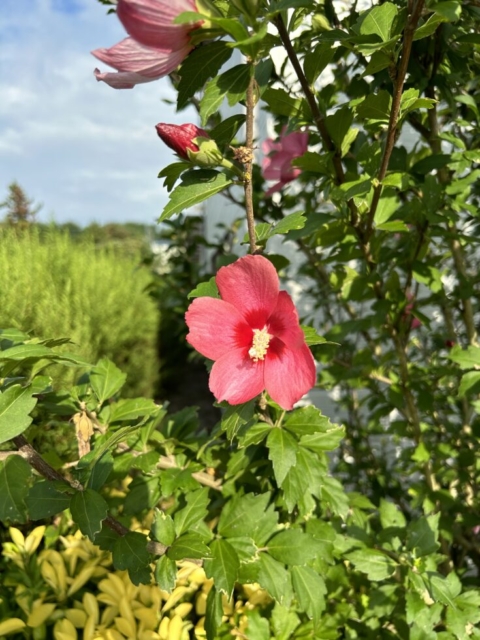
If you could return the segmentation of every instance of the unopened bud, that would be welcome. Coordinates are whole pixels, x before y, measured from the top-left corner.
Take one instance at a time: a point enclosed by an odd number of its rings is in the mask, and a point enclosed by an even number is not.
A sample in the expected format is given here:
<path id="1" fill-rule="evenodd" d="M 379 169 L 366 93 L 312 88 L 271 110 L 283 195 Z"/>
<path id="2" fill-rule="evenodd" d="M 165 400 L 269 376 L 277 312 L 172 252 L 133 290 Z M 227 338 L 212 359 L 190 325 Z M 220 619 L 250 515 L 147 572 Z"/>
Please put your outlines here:
<path id="1" fill-rule="evenodd" d="M 200 152 L 200 147 L 195 143 L 196 138 L 210 139 L 208 133 L 193 123 L 188 123 L 180 125 L 161 123 L 156 125 L 157 133 L 164 143 L 178 154 L 182 158 L 186 160 L 191 160 L 188 152 Z"/>
<path id="2" fill-rule="evenodd" d="M 212 138 L 198 135 L 195 139 L 196 150 L 190 147 L 187 151 L 188 159 L 195 164 L 208 167 L 222 165 L 223 156 L 216 143 Z"/>

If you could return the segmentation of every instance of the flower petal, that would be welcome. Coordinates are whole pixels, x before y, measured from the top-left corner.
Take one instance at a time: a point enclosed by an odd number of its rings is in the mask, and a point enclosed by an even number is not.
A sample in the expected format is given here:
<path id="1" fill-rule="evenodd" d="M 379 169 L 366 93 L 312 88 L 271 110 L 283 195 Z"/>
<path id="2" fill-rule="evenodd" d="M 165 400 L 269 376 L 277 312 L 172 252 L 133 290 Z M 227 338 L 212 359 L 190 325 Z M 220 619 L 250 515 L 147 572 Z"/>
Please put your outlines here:
<path id="1" fill-rule="evenodd" d="M 118 17 L 128 34 L 141 44 L 151 47 L 156 47 L 160 46 L 165 49 L 176 50 L 183 48 L 188 42 L 188 34 L 196 25 L 188 24 L 174 25 L 173 20 L 184 11 L 197 11 L 194 0 L 119 0 L 116 11 Z"/>
<path id="2" fill-rule="evenodd" d="M 263 256 L 257 255 L 248 255 L 227 266 L 220 269 L 217 274 L 216 281 L 222 299 L 230 303 L 237 309 L 252 328 L 263 328 L 276 306 L 279 290 L 279 282 L 277 273 L 271 262 Z"/>
<path id="3" fill-rule="evenodd" d="M 269 347 L 268 353 L 265 359 L 265 388 L 273 400 L 286 410 L 291 410 L 296 402 L 316 384 L 316 370 L 312 353 L 305 343 L 300 349 L 290 349 L 278 339 L 273 339 Z"/>
<path id="4" fill-rule="evenodd" d="M 280 339 L 288 347 L 292 349 L 299 349 L 305 342 L 304 333 L 300 326 L 298 314 L 297 310 L 290 295 L 285 291 L 280 291 L 278 298 L 276 307 L 273 313 L 269 318 L 267 327 L 270 334 Z"/>
<path id="5" fill-rule="evenodd" d="M 104 82 L 113 88 L 118 89 L 130 89 L 139 84 L 153 81 L 157 78 L 148 78 L 139 74 L 131 72 L 101 72 L 97 68 L 93 71 L 97 81 L 102 81 Z"/>
<path id="6" fill-rule="evenodd" d="M 245 352 L 250 348 L 252 341 L 252 329 L 247 325 L 242 316 L 232 305 L 225 301 L 209 297 L 202 297 L 194 300 L 188 308 L 185 317 L 189 332 L 186 339 L 197 351 L 209 359 L 216 360 L 229 351 L 236 350 L 240 348 Z"/>
<path id="7" fill-rule="evenodd" d="M 261 393 L 264 388 L 264 361 L 255 362 L 246 354 L 245 349 L 236 349 L 225 354 L 215 362 L 210 373 L 209 388 L 219 402 L 225 400 L 233 405 L 241 404 L 249 401 Z"/>
<path id="8" fill-rule="evenodd" d="M 192 47 L 187 45 L 177 51 L 173 52 L 167 49 L 154 48 L 141 45 L 131 38 L 126 38 L 108 49 L 102 48 L 91 51 L 94 56 L 105 63 L 121 72 L 132 72 L 153 80 L 164 76 L 176 69 L 188 54 Z"/>

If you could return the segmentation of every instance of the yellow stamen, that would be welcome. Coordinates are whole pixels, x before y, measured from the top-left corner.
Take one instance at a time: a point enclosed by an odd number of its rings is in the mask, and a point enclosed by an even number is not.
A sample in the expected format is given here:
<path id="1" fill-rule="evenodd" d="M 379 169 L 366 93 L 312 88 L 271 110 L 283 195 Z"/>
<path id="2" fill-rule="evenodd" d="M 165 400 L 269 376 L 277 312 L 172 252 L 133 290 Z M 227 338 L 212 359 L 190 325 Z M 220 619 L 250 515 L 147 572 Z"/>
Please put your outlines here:
<path id="1" fill-rule="evenodd" d="M 264 360 L 265 357 L 268 350 L 269 343 L 273 336 L 269 334 L 266 327 L 262 329 L 253 329 L 253 337 L 252 346 L 247 354 L 253 359 L 254 362 L 258 362 L 258 360 Z"/>

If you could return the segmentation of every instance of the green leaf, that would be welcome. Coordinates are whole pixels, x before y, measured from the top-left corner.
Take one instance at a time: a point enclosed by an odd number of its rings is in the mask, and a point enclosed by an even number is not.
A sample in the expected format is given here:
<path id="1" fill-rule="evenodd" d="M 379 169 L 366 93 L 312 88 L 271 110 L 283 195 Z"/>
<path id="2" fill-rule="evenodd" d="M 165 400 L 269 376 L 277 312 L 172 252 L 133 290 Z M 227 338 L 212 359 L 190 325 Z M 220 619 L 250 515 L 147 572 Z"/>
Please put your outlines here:
<path id="1" fill-rule="evenodd" d="M 322 500 L 334 513 L 340 515 L 344 520 L 349 512 L 349 503 L 348 498 L 344 491 L 343 487 L 339 481 L 329 476 L 324 476 L 322 479 Z"/>
<path id="2" fill-rule="evenodd" d="M 181 182 L 173 191 L 170 196 L 170 200 L 164 209 L 159 219 L 160 222 L 197 204 L 220 192 L 232 183 L 224 174 L 214 170 L 206 169 L 194 169 L 183 174 Z"/>
<path id="3" fill-rule="evenodd" d="M 436 514 L 426 517 L 422 516 L 408 525 L 407 546 L 407 550 L 416 550 L 417 556 L 426 556 L 432 554 L 439 548 L 438 537 L 438 526 L 440 514 Z"/>
<path id="4" fill-rule="evenodd" d="M 198 534 L 192 533 L 188 533 L 178 538 L 171 546 L 167 552 L 168 557 L 172 560 L 178 561 L 188 559 L 205 559 L 210 557 L 211 553 L 209 547 L 205 545 L 202 539 Z"/>
<path id="5" fill-rule="evenodd" d="M 224 119 L 209 132 L 212 139 L 214 139 L 219 147 L 224 147 L 230 144 L 240 128 L 245 123 L 246 117 L 244 114 L 236 114 Z"/>
<path id="6" fill-rule="evenodd" d="M 406 525 L 406 520 L 400 509 L 394 504 L 382 498 L 380 501 L 380 506 L 379 511 L 381 524 L 384 529 L 394 527 L 404 528 Z"/>
<path id="7" fill-rule="evenodd" d="M 151 528 L 151 536 L 157 541 L 169 547 L 175 540 L 175 527 L 174 522 L 170 515 L 166 514 L 159 509 L 155 509 L 155 518 Z"/>
<path id="8" fill-rule="evenodd" d="M 280 428 L 273 428 L 267 439 L 267 446 L 269 450 L 269 458 L 272 462 L 276 481 L 280 488 L 286 475 L 291 467 L 295 465 L 296 459 L 296 453 L 298 446 L 297 442 L 293 436 L 284 429 Z"/>
<path id="9" fill-rule="evenodd" d="M 178 93 L 177 100 L 177 109 L 180 110 L 187 104 L 188 100 L 194 96 L 196 92 L 203 88 L 206 81 L 210 78 L 217 76 L 218 72 L 223 65 L 231 56 L 233 52 L 225 41 L 221 40 L 202 45 L 190 53 L 186 58 L 180 67 L 179 74 L 181 78 L 177 88 Z"/>
<path id="10" fill-rule="evenodd" d="M 318 552 L 318 546 L 314 538 L 299 529 L 288 529 L 277 534 L 270 539 L 267 544 L 268 552 L 273 558 L 287 565 L 303 565 L 315 558 Z"/>
<path id="11" fill-rule="evenodd" d="M 197 524 L 205 519 L 208 513 L 207 506 L 209 504 L 208 489 L 205 487 L 196 491 L 186 495 L 186 499 L 187 505 L 182 509 L 176 512 L 174 516 L 175 529 L 177 536 L 179 536 Z"/>
<path id="12" fill-rule="evenodd" d="M 56 482 L 42 480 L 34 484 L 29 491 L 26 500 L 30 520 L 38 520 L 56 515 L 68 508 L 70 504 L 71 496 L 58 490 Z"/>
<path id="13" fill-rule="evenodd" d="M 262 98 L 268 105 L 272 113 L 292 117 L 298 116 L 302 109 L 302 99 L 291 97 L 285 90 L 268 88 L 263 94 Z"/>
<path id="14" fill-rule="evenodd" d="M 123 386 L 126 380 L 126 374 L 121 371 L 113 362 L 106 358 L 102 358 L 92 370 L 90 374 L 90 383 L 100 404 L 113 397 Z"/>
<path id="15" fill-rule="evenodd" d="M 362 14 L 360 19 L 361 23 L 359 29 L 360 35 L 369 35 L 374 34 L 379 36 L 383 42 L 387 42 L 392 36 L 392 27 L 398 12 L 397 7 L 390 2 L 386 2 L 381 5 L 373 7 L 372 9 Z"/>
<path id="16" fill-rule="evenodd" d="M 345 435 L 345 429 L 343 426 L 331 425 L 332 428 L 319 431 L 311 435 L 306 435 L 301 438 L 300 443 L 303 446 L 317 453 L 325 451 L 330 451 L 336 449 Z"/>
<path id="17" fill-rule="evenodd" d="M 476 367 L 480 367 L 480 347 L 471 345 L 464 349 L 459 345 L 455 345 L 450 351 L 447 357 L 451 360 L 459 365 L 461 369 L 470 369 Z"/>
<path id="18" fill-rule="evenodd" d="M 204 297 L 221 298 L 216 283 L 215 277 L 212 277 L 206 282 L 201 283 L 194 289 L 189 293 L 187 297 L 188 299 L 200 297 Z"/>
<path id="19" fill-rule="evenodd" d="M 468 393 L 478 393 L 480 389 L 480 371 L 472 371 L 464 374 L 461 379 L 458 390 L 458 397 L 460 398 L 464 397 Z"/>
<path id="20" fill-rule="evenodd" d="M 413 39 L 415 41 L 429 36 L 433 34 L 438 28 L 440 24 L 447 21 L 445 17 L 437 13 L 432 14 L 428 20 L 416 30 Z"/>
<path id="21" fill-rule="evenodd" d="M 285 428 L 294 433 L 299 437 L 310 435 L 326 435 L 330 433 L 334 433 L 338 430 L 343 428 L 331 423 L 330 419 L 322 414 L 320 410 L 312 405 L 298 408 L 289 413 L 284 423 Z M 320 447 L 319 450 L 325 450 L 325 447 Z M 315 450 L 315 447 L 308 447 Z M 302 444 L 306 445 L 301 441 Z"/>
<path id="22" fill-rule="evenodd" d="M 293 587 L 299 603 L 301 607 L 313 621 L 315 626 L 317 626 L 321 615 L 325 609 L 325 601 L 324 596 L 327 590 L 323 578 L 319 575 L 310 567 L 304 567 L 296 566 L 292 568 L 292 577 Z"/>
<path id="23" fill-rule="evenodd" d="M 24 523 L 26 519 L 26 512 L 25 499 L 29 490 L 30 481 L 32 476 L 31 467 L 21 456 L 16 455 L 12 455 L 7 457 L 3 464 L 0 463 L 0 522 L 17 522 Z"/>
<path id="24" fill-rule="evenodd" d="M 304 58 L 304 71 L 309 83 L 313 84 L 318 77 L 332 60 L 335 53 L 335 48 L 330 45 L 332 44 L 323 42 L 316 46 L 314 50 L 306 54 Z"/>
<path id="25" fill-rule="evenodd" d="M 447 606 L 451 607 L 453 609 L 457 608 L 453 599 L 459 594 L 458 590 L 452 590 L 452 583 L 448 580 L 449 576 L 445 577 L 437 573 L 427 573 L 430 590 L 435 600 L 436 600 Z"/>
<path id="26" fill-rule="evenodd" d="M 147 398 L 136 398 L 134 399 L 122 399 L 109 405 L 110 411 L 109 423 L 129 421 L 135 421 L 141 418 L 155 416 L 162 408 L 152 400 Z"/>
<path id="27" fill-rule="evenodd" d="M 86 489 L 83 491 L 77 491 L 71 499 L 70 508 L 73 520 L 77 523 L 82 533 L 87 536 L 93 541 L 96 533 L 100 531 L 102 527 L 102 522 L 108 514 L 108 505 L 102 496 L 92 489 Z"/>
<path id="28" fill-rule="evenodd" d="M 271 496 L 267 493 L 256 495 L 250 493 L 243 496 L 235 496 L 225 504 L 221 512 L 218 524 L 218 530 L 221 535 L 228 538 L 233 537 L 242 537 L 247 536 L 252 538 L 260 545 L 276 531 L 278 515 L 275 511 L 267 508 Z M 257 536 L 261 531 L 261 537 Z"/>
<path id="29" fill-rule="evenodd" d="M 302 324 L 301 327 L 305 337 L 305 341 L 308 346 L 312 346 L 322 344 L 333 344 L 326 341 L 326 339 L 319 335 L 314 327 L 307 326 Z"/>
<path id="30" fill-rule="evenodd" d="M 158 173 L 158 178 L 165 178 L 163 184 L 167 189 L 169 193 L 173 188 L 176 182 L 182 173 L 187 170 L 192 166 L 190 162 L 177 162 L 171 164 L 167 166 Z"/>
<path id="31" fill-rule="evenodd" d="M 284 218 L 274 225 L 268 237 L 279 234 L 285 234 L 292 230 L 297 230 L 301 229 L 305 227 L 306 219 L 305 215 L 301 212 L 297 212 L 286 216 Z"/>
<path id="32" fill-rule="evenodd" d="M 325 123 L 333 141 L 338 149 L 341 147 L 342 143 L 350 128 L 353 121 L 353 112 L 351 108 L 344 106 L 325 118 Z"/>
<path id="33" fill-rule="evenodd" d="M 32 397 L 32 391 L 30 387 L 23 387 L 19 385 L 12 385 L 0 394 L 0 445 L 23 433 L 31 424 L 32 418 L 29 414 L 34 408 L 37 402 L 37 398 Z"/>
<path id="34" fill-rule="evenodd" d="M 296 613 L 283 606 L 278 603 L 276 603 L 272 612 L 271 619 L 275 640 L 289 640 L 294 637 L 294 632 L 300 623 L 300 619 Z"/>
<path id="35" fill-rule="evenodd" d="M 240 428 L 253 422 L 255 409 L 255 399 L 241 405 L 229 406 L 222 415 L 221 424 L 222 430 L 226 432 L 228 438 L 231 442 Z"/>
<path id="36" fill-rule="evenodd" d="M 226 594 L 229 599 L 232 596 L 234 585 L 237 579 L 240 562 L 236 551 L 226 540 L 221 539 L 212 541 L 210 547 L 212 557 L 204 562 L 204 567 L 207 578 L 213 578 L 216 589 Z"/>
<path id="37" fill-rule="evenodd" d="M 390 112 L 391 98 L 390 94 L 385 90 L 381 90 L 376 94 L 370 94 L 357 106 L 357 113 L 360 118 L 378 122 L 388 122 Z"/>
<path id="38" fill-rule="evenodd" d="M 117 540 L 113 548 L 112 555 L 113 564 L 115 569 L 124 570 L 128 570 L 130 578 L 134 584 L 147 583 L 151 580 L 149 564 L 150 562 L 150 555 L 147 550 L 147 539 L 145 535 L 139 532 L 130 532 Z"/>
<path id="39" fill-rule="evenodd" d="M 176 583 L 177 569 L 176 562 L 168 557 L 167 555 L 163 555 L 156 563 L 155 572 L 155 579 L 159 587 L 169 593 L 174 589 Z"/>
<path id="40" fill-rule="evenodd" d="M 381 552 L 373 549 L 360 549 L 346 555 L 346 559 L 353 563 L 356 569 L 366 574 L 369 579 L 375 581 L 383 580 L 393 575 L 398 564 L 388 556 Z"/>
<path id="41" fill-rule="evenodd" d="M 205 628 L 207 640 L 217 640 L 217 628 L 222 624 L 223 611 L 222 596 L 220 592 L 216 590 L 214 585 L 209 592 L 207 598 L 205 620 Z"/>
<path id="42" fill-rule="evenodd" d="M 231 107 L 241 100 L 244 96 L 249 83 L 252 70 L 251 65 L 245 64 L 240 64 L 217 76 L 208 82 L 202 99 L 200 103 L 200 113 L 202 124 L 205 125 L 211 115 L 217 112 L 226 96 Z"/>
<path id="43" fill-rule="evenodd" d="M 291 597 L 291 578 L 289 573 L 281 563 L 271 557 L 268 553 L 262 552 L 259 559 L 259 565 L 258 582 L 274 599 L 281 603 L 289 604 Z"/>

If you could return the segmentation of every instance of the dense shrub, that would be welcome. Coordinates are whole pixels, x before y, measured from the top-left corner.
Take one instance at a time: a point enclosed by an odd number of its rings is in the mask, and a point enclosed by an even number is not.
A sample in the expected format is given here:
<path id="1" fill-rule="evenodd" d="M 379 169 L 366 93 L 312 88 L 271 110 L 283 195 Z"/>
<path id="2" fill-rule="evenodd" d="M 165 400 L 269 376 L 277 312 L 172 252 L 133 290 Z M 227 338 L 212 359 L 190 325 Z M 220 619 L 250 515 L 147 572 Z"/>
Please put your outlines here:
<path id="1" fill-rule="evenodd" d="M 19 233 L 13 229 L 0 229 L 0 326 L 14 327 L 40 337 L 51 335 L 70 338 L 76 345 L 75 350 L 93 364 L 101 357 L 109 357 L 127 373 L 126 394 L 153 396 L 158 370 L 156 339 L 159 318 L 157 309 L 145 290 L 150 278 L 147 270 L 140 267 L 137 259 L 122 252 L 121 247 L 96 247 L 93 240 L 83 239 L 77 242 L 68 235 L 54 230 L 40 234 L 35 228 Z M 73 373 L 63 368 L 57 370 L 53 377 L 73 379 Z"/>

